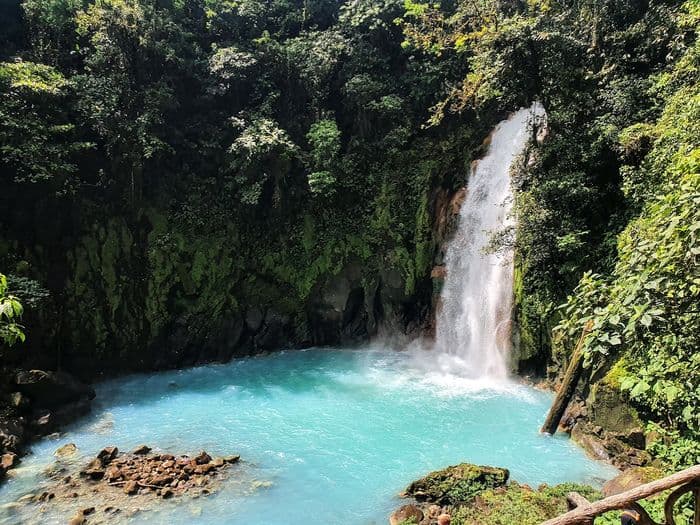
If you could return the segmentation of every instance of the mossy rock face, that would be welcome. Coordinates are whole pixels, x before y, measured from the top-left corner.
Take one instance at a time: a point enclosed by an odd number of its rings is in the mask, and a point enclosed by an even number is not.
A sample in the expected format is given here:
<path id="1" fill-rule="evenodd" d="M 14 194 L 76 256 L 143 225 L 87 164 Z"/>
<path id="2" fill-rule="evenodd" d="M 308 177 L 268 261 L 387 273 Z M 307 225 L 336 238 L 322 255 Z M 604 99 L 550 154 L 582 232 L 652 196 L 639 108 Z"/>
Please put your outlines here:
<path id="1" fill-rule="evenodd" d="M 587 404 L 590 410 L 591 421 L 609 431 L 625 434 L 637 429 L 643 428 L 644 425 L 635 409 L 629 405 L 619 390 L 610 382 L 604 381 L 600 381 L 593 386 L 590 394 L 587 400 Z"/>
<path id="2" fill-rule="evenodd" d="M 443 505 L 452 505 L 467 502 L 485 490 L 500 487 L 507 483 L 509 476 L 509 471 L 500 467 L 480 466 L 467 463 L 448 467 L 442 470 L 436 471 L 412 483 L 406 490 L 406 495 L 414 498 L 419 501 L 437 503 Z"/>

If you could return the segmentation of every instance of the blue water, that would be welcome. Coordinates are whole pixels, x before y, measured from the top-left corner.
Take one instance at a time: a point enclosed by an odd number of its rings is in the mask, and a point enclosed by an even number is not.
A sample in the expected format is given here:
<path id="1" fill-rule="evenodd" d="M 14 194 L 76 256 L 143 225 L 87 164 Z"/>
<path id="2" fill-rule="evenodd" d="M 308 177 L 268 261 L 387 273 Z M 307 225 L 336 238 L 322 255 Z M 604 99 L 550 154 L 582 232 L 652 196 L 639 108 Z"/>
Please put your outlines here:
<path id="1" fill-rule="evenodd" d="M 53 453 L 62 444 L 75 443 L 87 459 L 109 444 L 126 451 L 142 442 L 173 453 L 195 453 L 203 449 L 214 455 L 241 454 L 243 462 L 232 471 L 232 477 L 217 494 L 190 502 L 164 501 L 160 511 L 134 515 L 132 523 L 264 524 L 269 525 L 385 524 L 391 510 L 402 503 L 396 496 L 412 480 L 432 470 L 463 461 L 508 467 L 513 479 L 533 485 L 571 481 L 597 483 L 615 474 L 610 467 L 589 459 L 566 438 L 542 436 L 537 432 L 551 401 L 551 394 L 520 385 L 480 385 L 455 377 L 426 372 L 426 359 L 416 359 L 415 354 L 378 349 L 348 350 L 313 350 L 290 352 L 159 374 L 133 376 L 101 384 L 92 414 L 55 439 L 38 442 L 15 475 L 0 491 L 0 503 L 12 502 L 26 492 L 35 492 L 41 469 L 54 460 Z M 66 516 L 49 513 L 42 515 L 42 523 L 66 523 Z M 18 517 L 4 510 L 4 523 L 15 523 Z"/>

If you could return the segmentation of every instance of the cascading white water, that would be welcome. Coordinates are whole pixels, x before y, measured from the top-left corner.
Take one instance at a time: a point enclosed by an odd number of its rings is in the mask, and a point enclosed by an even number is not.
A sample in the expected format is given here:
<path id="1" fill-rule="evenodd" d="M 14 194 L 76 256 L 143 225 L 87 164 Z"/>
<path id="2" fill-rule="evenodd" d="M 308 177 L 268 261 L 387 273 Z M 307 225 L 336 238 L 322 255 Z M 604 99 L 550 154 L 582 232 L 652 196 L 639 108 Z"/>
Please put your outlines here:
<path id="1" fill-rule="evenodd" d="M 487 154 L 477 162 L 467 182 L 467 196 L 461 207 L 458 228 L 448 247 L 446 255 L 446 276 L 436 319 L 436 350 L 439 354 L 439 362 L 444 370 L 477 379 L 502 380 L 508 377 L 508 359 L 511 347 L 511 325 L 513 294 L 513 259 L 508 250 L 500 250 L 496 253 L 484 253 L 493 234 L 511 226 L 512 194 L 510 176 L 510 169 L 515 157 L 523 151 L 535 120 L 543 117 L 544 109 L 537 103 L 529 108 L 520 110 L 498 125 L 493 132 Z"/>

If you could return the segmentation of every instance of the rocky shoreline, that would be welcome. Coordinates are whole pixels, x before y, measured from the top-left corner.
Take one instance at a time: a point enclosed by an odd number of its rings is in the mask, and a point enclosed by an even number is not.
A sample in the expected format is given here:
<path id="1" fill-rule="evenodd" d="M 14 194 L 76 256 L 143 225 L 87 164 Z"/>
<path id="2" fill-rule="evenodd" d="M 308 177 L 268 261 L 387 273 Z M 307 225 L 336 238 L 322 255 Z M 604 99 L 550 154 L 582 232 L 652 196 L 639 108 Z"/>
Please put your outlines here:
<path id="1" fill-rule="evenodd" d="M 38 484 L 36 492 L 23 495 L 19 500 L 6 506 L 20 518 L 41 516 L 53 514 L 72 515 L 68 525 L 109 522 L 117 515 L 131 516 L 136 513 L 157 509 L 164 499 L 194 499 L 210 495 L 218 490 L 221 482 L 230 476 L 232 466 L 240 462 L 240 456 L 236 455 L 213 458 L 203 450 L 194 456 L 165 453 L 153 453 L 150 447 L 143 445 L 127 453 L 120 453 L 117 447 L 106 447 L 85 465 L 75 444 L 66 444 L 56 451 L 56 462 L 43 472 L 45 483 Z"/>
<path id="2" fill-rule="evenodd" d="M 39 370 L 4 369 L 0 373 L 0 395 L 4 400 L 0 413 L 0 483 L 6 476 L 8 471 L 16 466 L 32 440 L 57 433 L 64 426 L 89 413 L 96 392 L 91 386 L 83 383 L 67 373 Z"/>

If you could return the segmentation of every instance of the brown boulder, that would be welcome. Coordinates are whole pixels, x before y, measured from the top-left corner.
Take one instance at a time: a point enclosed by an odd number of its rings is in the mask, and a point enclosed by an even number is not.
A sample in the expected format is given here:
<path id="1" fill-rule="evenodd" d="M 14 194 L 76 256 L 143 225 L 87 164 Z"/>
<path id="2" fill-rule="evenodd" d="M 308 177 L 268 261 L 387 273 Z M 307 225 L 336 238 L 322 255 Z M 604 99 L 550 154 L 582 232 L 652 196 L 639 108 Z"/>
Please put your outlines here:
<path id="1" fill-rule="evenodd" d="M 118 448 L 113 446 L 109 447 L 106 447 L 98 453 L 97 458 L 105 465 L 109 463 L 117 457 L 118 453 Z"/>
<path id="2" fill-rule="evenodd" d="M 209 463 L 212 459 L 211 456 L 204 451 L 201 451 L 194 459 L 194 460 L 197 464 L 201 465 Z"/>
<path id="3" fill-rule="evenodd" d="M 105 470 L 101 460 L 95 457 L 80 473 L 81 475 L 89 477 L 94 480 L 98 480 L 104 478 Z"/>
<path id="4" fill-rule="evenodd" d="M 392 513 L 389 519 L 390 525 L 398 525 L 413 519 L 414 523 L 419 523 L 423 520 L 424 516 L 423 512 L 416 505 L 410 504 L 401 507 Z"/>
<path id="5" fill-rule="evenodd" d="M 450 525 L 451 523 L 451 515 L 445 513 L 438 516 L 437 521 L 437 525 Z"/>
<path id="6" fill-rule="evenodd" d="M 663 471 L 653 467 L 638 467 L 640 466 L 627 469 L 614 478 L 606 482 L 603 486 L 602 493 L 606 497 L 618 494 L 663 477 Z"/>
<path id="7" fill-rule="evenodd" d="M 0 465 L 4 470 L 8 470 L 14 467 L 19 461 L 17 454 L 9 452 L 2 455 L 0 459 Z"/>
<path id="8" fill-rule="evenodd" d="M 145 445 L 140 445 L 135 448 L 132 452 L 132 454 L 137 455 L 143 455 L 147 454 L 152 450 L 149 446 Z"/>
<path id="9" fill-rule="evenodd" d="M 128 494 L 126 495 L 131 495 L 135 494 L 138 490 L 138 485 L 136 481 L 132 480 L 125 482 L 123 489 L 124 493 Z"/>
<path id="10" fill-rule="evenodd" d="M 83 525 L 87 523 L 87 521 L 85 517 L 82 512 L 79 512 L 68 521 L 68 525 Z"/>
<path id="11" fill-rule="evenodd" d="M 173 481 L 173 477 L 168 475 L 162 475 L 160 476 L 154 477 L 149 484 L 161 486 L 164 486 L 169 484 Z"/>
<path id="12" fill-rule="evenodd" d="M 106 469 L 104 476 L 106 480 L 110 482 L 115 481 L 122 477 L 122 472 L 117 466 L 111 465 Z"/>
<path id="13" fill-rule="evenodd" d="M 64 458 L 68 457 L 73 456 L 77 453 L 77 447 L 74 443 L 69 443 L 62 446 L 57 449 L 54 453 L 54 455 L 60 458 Z"/>

